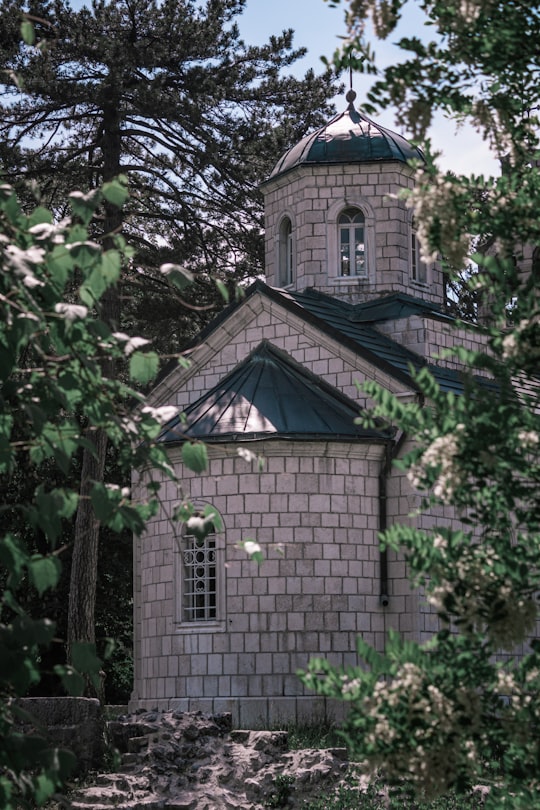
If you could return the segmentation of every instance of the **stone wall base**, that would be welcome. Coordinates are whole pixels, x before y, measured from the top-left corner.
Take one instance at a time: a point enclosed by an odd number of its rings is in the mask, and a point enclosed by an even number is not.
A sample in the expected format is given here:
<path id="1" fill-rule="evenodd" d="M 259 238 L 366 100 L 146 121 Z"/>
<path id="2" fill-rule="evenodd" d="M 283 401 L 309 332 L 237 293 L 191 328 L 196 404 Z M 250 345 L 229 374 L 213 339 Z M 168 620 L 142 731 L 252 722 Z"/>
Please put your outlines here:
<path id="1" fill-rule="evenodd" d="M 34 733 L 45 737 L 51 746 L 72 751 L 77 759 L 77 771 L 82 772 L 98 767 L 102 760 L 105 749 L 104 720 L 102 708 L 97 699 L 73 697 L 36 697 L 18 699 L 17 704 L 32 716 L 34 723 L 25 724 L 25 730 L 30 734 Z"/>
<path id="2" fill-rule="evenodd" d="M 237 728 L 260 729 L 271 729 L 289 725 L 310 726 L 342 723 L 346 715 L 347 706 L 344 702 L 320 697 L 300 696 L 294 697 L 262 698 L 258 697 L 198 698 L 179 698 L 148 700 L 131 699 L 128 707 L 129 712 L 146 711 L 172 711 L 195 712 L 200 711 L 206 714 L 214 714 L 231 713 L 233 726 Z"/>

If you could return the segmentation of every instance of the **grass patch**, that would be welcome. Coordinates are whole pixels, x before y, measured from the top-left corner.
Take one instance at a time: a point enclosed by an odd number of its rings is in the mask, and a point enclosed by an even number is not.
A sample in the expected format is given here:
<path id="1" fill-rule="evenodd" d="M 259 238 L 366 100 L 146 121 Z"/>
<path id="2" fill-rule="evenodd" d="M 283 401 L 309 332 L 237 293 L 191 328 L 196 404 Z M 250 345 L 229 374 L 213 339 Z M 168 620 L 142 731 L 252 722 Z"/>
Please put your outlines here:
<path id="1" fill-rule="evenodd" d="M 397 787 L 389 788 L 378 778 L 361 788 L 361 772 L 355 773 L 353 764 L 344 784 L 337 787 L 333 792 L 325 791 L 323 796 L 306 800 L 301 806 L 302 810 L 369 810 L 481 810 L 484 803 L 482 795 L 476 791 L 466 795 L 451 793 L 430 801 L 423 801 L 413 797 L 405 787 Z M 347 746 L 337 727 L 333 724 L 321 722 L 314 724 L 293 724 L 280 726 L 279 730 L 288 731 L 288 750 L 335 748 Z"/>
<path id="2" fill-rule="evenodd" d="M 346 747 L 345 742 L 339 733 L 337 728 L 334 724 L 320 722 L 320 724 L 303 724 L 299 725 L 295 724 L 286 724 L 279 726 L 279 730 L 285 730 L 288 734 L 288 742 L 289 750 L 312 749 L 319 749 L 339 747 Z"/>
<path id="3" fill-rule="evenodd" d="M 340 786 L 332 793 L 326 792 L 324 796 L 304 801 L 302 805 L 302 810 L 360 810 L 417 810 L 481 810 L 484 804 L 482 796 L 478 793 L 472 792 L 467 795 L 451 793 L 430 801 L 424 801 L 413 798 L 407 790 L 402 788 L 387 789 L 378 779 L 370 782 L 365 790 L 359 789 L 359 778 L 352 773 L 348 776 L 346 784 Z"/>

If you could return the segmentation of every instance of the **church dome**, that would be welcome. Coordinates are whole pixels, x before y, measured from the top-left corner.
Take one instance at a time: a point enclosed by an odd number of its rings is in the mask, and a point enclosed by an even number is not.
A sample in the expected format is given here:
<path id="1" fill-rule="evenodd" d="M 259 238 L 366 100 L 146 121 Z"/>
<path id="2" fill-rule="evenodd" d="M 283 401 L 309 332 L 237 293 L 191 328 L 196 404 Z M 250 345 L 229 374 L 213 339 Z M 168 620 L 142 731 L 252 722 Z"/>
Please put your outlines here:
<path id="1" fill-rule="evenodd" d="M 423 153 L 400 135 L 383 127 L 355 109 L 354 104 L 356 94 L 350 90 L 347 94 L 348 107 L 344 112 L 337 115 L 322 127 L 305 137 L 285 153 L 276 164 L 268 179 L 272 179 L 300 165 L 311 165 L 363 163 L 396 160 L 404 163 L 411 159 L 425 160 Z"/>

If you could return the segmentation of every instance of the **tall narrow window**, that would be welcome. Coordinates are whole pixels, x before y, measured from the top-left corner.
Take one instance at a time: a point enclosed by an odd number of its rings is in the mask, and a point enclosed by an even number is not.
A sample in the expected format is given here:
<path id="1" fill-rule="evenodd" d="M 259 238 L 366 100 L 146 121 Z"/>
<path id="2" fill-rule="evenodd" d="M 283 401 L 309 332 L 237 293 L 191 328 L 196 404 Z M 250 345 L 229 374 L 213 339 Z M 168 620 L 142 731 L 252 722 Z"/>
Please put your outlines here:
<path id="1" fill-rule="evenodd" d="M 339 240 L 339 258 L 340 264 L 339 275 L 343 277 L 352 276 L 363 277 L 367 276 L 366 250 L 365 239 L 365 215 L 357 208 L 347 208 L 340 215 L 338 220 Z"/>
<path id="2" fill-rule="evenodd" d="M 182 555 L 183 577 L 182 600 L 182 622 L 194 622 L 215 621 L 218 617 L 218 601 L 217 586 L 218 588 L 216 536 L 213 530 L 202 539 L 186 532 L 182 538 Z"/>
<path id="3" fill-rule="evenodd" d="M 427 265 L 421 260 L 420 249 L 420 245 L 416 233 L 415 225 L 413 220 L 411 232 L 411 243 L 410 247 L 411 257 L 411 279 L 422 284 L 427 284 Z"/>
<path id="4" fill-rule="evenodd" d="M 284 217 L 280 224 L 279 233 L 279 253 L 278 257 L 279 263 L 279 285 L 283 287 L 287 286 L 293 283 L 294 279 L 294 244 L 292 226 L 291 220 L 287 217 Z"/>

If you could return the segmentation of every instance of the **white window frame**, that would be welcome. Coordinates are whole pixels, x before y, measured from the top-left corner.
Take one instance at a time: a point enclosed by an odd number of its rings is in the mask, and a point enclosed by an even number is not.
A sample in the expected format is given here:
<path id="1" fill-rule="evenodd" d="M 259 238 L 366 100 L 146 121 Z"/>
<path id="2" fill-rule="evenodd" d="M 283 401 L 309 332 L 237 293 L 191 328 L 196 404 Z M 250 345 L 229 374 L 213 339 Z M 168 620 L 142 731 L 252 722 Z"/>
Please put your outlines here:
<path id="1" fill-rule="evenodd" d="M 296 243 L 294 222 L 292 217 L 289 212 L 283 214 L 278 223 L 276 243 L 276 267 L 277 271 L 276 276 L 277 286 L 285 288 L 289 287 L 294 284 L 296 277 Z"/>
<path id="2" fill-rule="evenodd" d="M 367 264 L 365 230 L 365 217 L 361 209 L 355 206 L 343 210 L 338 217 L 339 266 L 339 277 L 348 277 L 363 278 L 367 277 Z M 361 257 L 361 270 L 359 270 L 358 245 L 362 244 Z M 345 271 L 348 266 L 348 272 Z"/>
<path id="3" fill-rule="evenodd" d="M 198 539 L 184 523 L 175 539 L 174 570 L 175 594 L 175 623 L 179 632 L 215 632 L 225 630 L 225 576 L 223 532 L 210 531 L 203 539 Z M 199 504 L 195 507 L 203 511 Z"/>
<path id="4" fill-rule="evenodd" d="M 376 269 L 375 254 L 375 217 L 371 205 L 361 197 L 352 196 L 345 199 L 341 199 L 334 202 L 327 212 L 327 269 L 329 283 L 338 286 L 355 285 L 371 283 L 375 280 Z M 364 274 L 346 276 L 341 274 L 340 227 L 339 218 L 347 209 L 357 209 L 364 217 L 364 248 L 365 270 Z"/>

